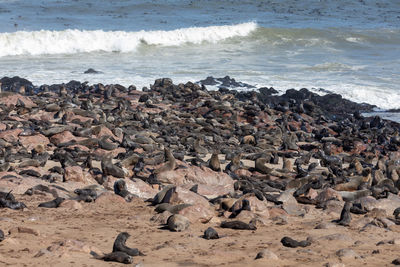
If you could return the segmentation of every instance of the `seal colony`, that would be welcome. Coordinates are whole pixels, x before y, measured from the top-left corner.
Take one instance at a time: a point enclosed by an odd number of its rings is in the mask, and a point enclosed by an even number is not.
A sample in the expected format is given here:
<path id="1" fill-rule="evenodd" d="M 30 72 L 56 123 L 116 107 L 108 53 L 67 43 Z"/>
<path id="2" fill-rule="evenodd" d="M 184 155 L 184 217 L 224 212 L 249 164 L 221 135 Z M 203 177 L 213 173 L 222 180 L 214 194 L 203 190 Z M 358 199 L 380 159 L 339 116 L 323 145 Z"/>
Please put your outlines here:
<path id="1" fill-rule="evenodd" d="M 131 233 L 142 230 L 133 225 L 138 219 L 153 231 L 174 236 L 187 233 L 200 226 L 202 235 L 190 234 L 208 244 L 225 240 L 235 236 L 251 236 L 273 225 L 284 227 L 292 220 L 306 220 L 316 214 L 315 229 L 359 229 L 366 232 L 371 226 L 396 233 L 399 221 L 400 157 L 399 124 L 376 117 L 366 118 L 360 113 L 373 109 L 370 105 L 353 103 L 333 94 L 319 96 L 305 89 L 288 91 L 279 97 L 272 88 L 261 88 L 257 91 L 240 92 L 221 87 L 218 91 L 208 91 L 206 86 L 213 78 L 198 83 L 174 84 L 169 78 L 157 79 L 153 85 L 140 91 L 133 86 L 90 84 L 73 81 L 65 84 L 34 86 L 24 78 L 1 78 L 0 113 L 0 208 L 15 210 L 22 216 L 25 212 L 56 213 L 69 207 L 79 207 L 90 210 L 102 205 L 128 205 L 141 207 L 152 218 L 129 215 L 130 228 L 115 229 L 112 222 L 104 231 L 120 231 L 111 253 L 103 254 L 90 249 L 86 256 L 88 260 L 116 261 L 121 263 L 146 262 L 148 256 L 157 257 L 153 250 L 167 246 L 130 248 L 126 243 Z M 273 242 L 281 247 L 314 249 L 322 241 L 314 236 L 300 234 L 297 232 L 283 232 Z M 13 238 L 13 233 L 27 233 L 23 228 L 9 230 L 2 225 L 0 239 L 3 245 Z M 124 210 L 113 207 L 116 222 Z M 249 258 L 266 258 L 257 256 L 255 252 Z M 394 259 L 387 259 L 386 265 Z"/>

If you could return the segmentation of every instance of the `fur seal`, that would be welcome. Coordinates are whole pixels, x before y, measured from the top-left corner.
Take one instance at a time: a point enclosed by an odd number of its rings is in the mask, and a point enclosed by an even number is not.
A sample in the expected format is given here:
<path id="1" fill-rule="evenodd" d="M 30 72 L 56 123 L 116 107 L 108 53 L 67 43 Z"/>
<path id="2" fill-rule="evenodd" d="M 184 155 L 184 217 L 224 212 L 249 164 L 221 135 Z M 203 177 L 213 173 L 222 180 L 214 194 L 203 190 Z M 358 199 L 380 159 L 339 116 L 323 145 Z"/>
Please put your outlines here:
<path id="1" fill-rule="evenodd" d="M 241 159 L 242 155 L 243 154 L 239 153 L 235 155 L 234 156 L 229 164 L 226 166 L 225 171 L 226 172 L 233 172 L 240 168 L 241 166 Z"/>
<path id="2" fill-rule="evenodd" d="M 370 196 L 371 194 L 371 190 L 365 189 L 361 190 L 355 191 L 354 192 L 342 191 L 338 191 L 339 193 L 342 197 L 344 201 L 354 201 L 361 198 L 366 196 Z"/>
<path id="3" fill-rule="evenodd" d="M 217 232 L 214 228 L 210 227 L 208 227 L 204 232 L 203 238 L 208 240 L 213 239 L 218 239 L 220 238 Z"/>
<path id="4" fill-rule="evenodd" d="M 201 146 L 204 142 L 203 139 L 199 138 L 201 139 L 196 139 L 193 146 L 193 151 L 197 153 L 197 154 L 201 154 L 204 155 L 208 153 L 208 150 L 205 148 Z"/>
<path id="5" fill-rule="evenodd" d="M 97 198 L 98 197 L 97 192 L 95 189 L 87 188 L 83 188 L 85 189 L 76 189 L 75 188 L 74 193 L 78 195 L 78 201 L 91 202 L 95 201 Z"/>
<path id="6" fill-rule="evenodd" d="M 113 252 L 124 252 L 130 256 L 146 256 L 136 248 L 131 248 L 127 247 L 125 243 L 130 236 L 130 234 L 126 232 L 123 232 L 119 234 L 116 239 L 113 246 Z"/>
<path id="7" fill-rule="evenodd" d="M 399 220 L 400 218 L 400 207 L 399 207 L 395 209 L 393 213 L 394 216 L 396 220 Z"/>
<path id="8" fill-rule="evenodd" d="M 335 190 L 340 191 L 353 191 L 358 189 L 361 184 L 365 183 L 369 184 L 368 185 L 372 183 L 371 169 L 370 168 L 366 168 L 366 169 L 362 171 L 363 176 L 354 176 L 349 179 L 352 179 L 348 182 L 343 184 L 340 184 L 336 185 Z"/>
<path id="9" fill-rule="evenodd" d="M 209 163 L 209 167 L 214 171 L 219 171 L 217 172 L 221 171 L 221 167 L 219 158 L 218 157 L 218 153 L 214 152 L 211 157 Z"/>
<path id="10" fill-rule="evenodd" d="M 130 193 L 127 189 L 126 182 L 122 179 L 118 179 L 114 184 L 114 193 L 122 197 L 128 202 L 130 202 L 134 196 L 134 195 Z"/>
<path id="11" fill-rule="evenodd" d="M 248 223 L 247 223 L 240 221 L 225 221 L 221 222 L 220 227 L 223 228 L 228 228 L 238 230 L 257 230 L 256 223 L 254 220 L 252 220 Z"/>
<path id="12" fill-rule="evenodd" d="M 157 169 L 156 168 L 153 172 L 153 174 L 157 176 L 159 174 L 168 171 L 174 170 L 176 166 L 176 161 L 173 155 L 169 149 L 165 148 L 164 150 L 165 154 L 165 157 L 167 162 L 163 165 Z"/>
<path id="13" fill-rule="evenodd" d="M 306 240 L 301 241 L 297 241 L 291 238 L 286 236 L 287 237 L 283 237 L 281 240 L 282 245 L 286 247 L 296 248 L 297 247 L 306 247 L 311 245 L 311 243 L 308 239 Z"/>
<path id="14" fill-rule="evenodd" d="M 242 210 L 246 210 L 250 211 L 251 209 L 249 200 L 245 199 L 244 198 L 241 202 L 241 204 L 236 210 L 235 207 L 237 202 L 238 204 L 238 201 L 233 205 L 232 210 L 233 210 L 229 218 L 234 218 L 238 216 Z"/>
<path id="15" fill-rule="evenodd" d="M 282 166 L 283 171 L 288 172 L 292 172 L 293 170 L 292 164 L 290 160 L 285 158 L 283 158 L 283 168 Z"/>
<path id="16" fill-rule="evenodd" d="M 4 233 L 0 228 L 0 242 L 2 242 L 5 238 Z"/>
<path id="17" fill-rule="evenodd" d="M 178 232 L 186 230 L 189 226 L 190 225 L 190 221 L 185 217 L 181 215 L 177 214 L 174 214 L 169 217 L 167 221 L 167 226 L 169 230 Z"/>
<path id="18" fill-rule="evenodd" d="M 50 208 L 58 208 L 60 205 L 65 199 L 61 197 L 58 197 L 50 201 L 41 203 L 37 206 L 39 207 Z"/>
<path id="19" fill-rule="evenodd" d="M 105 156 L 101 161 L 101 168 L 104 175 L 111 175 L 117 178 L 124 178 L 126 174 L 124 170 L 116 165 L 113 164 L 111 158 L 111 156 Z"/>
<path id="20" fill-rule="evenodd" d="M 162 203 L 169 203 L 170 199 L 175 191 L 176 190 L 176 186 L 174 185 L 167 185 L 159 192 L 155 195 L 153 199 L 151 199 L 152 205 L 156 205 Z"/>
<path id="21" fill-rule="evenodd" d="M 5 208 L 5 207 L 16 210 L 21 209 L 27 208 L 27 206 L 22 202 L 14 201 L 3 198 L 0 198 L 0 208 Z"/>
<path id="22" fill-rule="evenodd" d="M 1 164 L 0 165 L 0 172 L 7 172 L 10 168 L 11 166 L 9 162 L 5 162 Z"/>
<path id="23" fill-rule="evenodd" d="M 343 208 L 341 213 L 340 218 L 339 220 L 333 220 L 340 225 L 347 226 L 349 226 L 349 225 L 351 221 L 351 215 L 350 210 L 352 206 L 352 203 L 350 202 L 346 202 Z"/>
<path id="24" fill-rule="evenodd" d="M 266 166 L 265 164 L 269 162 L 270 160 L 266 158 L 257 158 L 255 162 L 255 167 L 256 171 L 257 171 L 263 174 L 270 174 L 272 170 L 272 169 Z"/>
<path id="25" fill-rule="evenodd" d="M 111 143 L 106 140 L 108 140 L 110 136 L 104 135 L 106 136 L 101 137 L 101 138 L 98 142 L 98 143 L 100 147 L 100 148 L 110 151 L 115 149 L 119 146 L 118 145 Z"/>
<path id="26" fill-rule="evenodd" d="M 125 264 L 129 264 L 133 263 L 133 257 L 130 256 L 124 252 L 119 251 L 106 254 L 103 256 L 98 255 L 96 252 L 92 251 L 89 253 L 94 256 L 94 258 L 101 260 L 108 261 L 123 263 Z"/>

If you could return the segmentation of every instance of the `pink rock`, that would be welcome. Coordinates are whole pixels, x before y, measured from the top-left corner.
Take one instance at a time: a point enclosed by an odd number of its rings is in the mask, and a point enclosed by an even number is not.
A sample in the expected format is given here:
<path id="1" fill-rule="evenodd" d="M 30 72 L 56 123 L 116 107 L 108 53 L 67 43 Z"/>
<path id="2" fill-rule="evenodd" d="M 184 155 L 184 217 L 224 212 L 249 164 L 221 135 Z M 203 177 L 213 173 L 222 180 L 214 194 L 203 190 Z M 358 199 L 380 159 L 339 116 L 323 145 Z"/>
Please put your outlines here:
<path id="1" fill-rule="evenodd" d="M 193 192 L 178 186 L 176 189 L 175 193 L 171 200 L 172 205 L 173 204 L 179 204 L 183 203 L 188 204 L 193 204 L 201 205 L 206 207 L 210 206 L 209 202 L 204 198 L 201 196 Z"/>
<path id="2" fill-rule="evenodd" d="M 45 146 L 50 143 L 48 138 L 41 134 L 35 134 L 37 135 L 29 136 L 20 136 L 19 138 L 22 145 L 28 150 L 29 150 L 33 149 L 36 145 L 40 145 L 41 144 Z"/>
<path id="3" fill-rule="evenodd" d="M 77 141 L 79 139 L 73 135 L 70 131 L 65 131 L 58 134 L 56 134 L 50 137 L 50 142 L 56 145 L 60 144 L 61 143 L 65 143 L 73 140 Z"/>
<path id="4" fill-rule="evenodd" d="M 48 112 L 44 110 L 41 110 L 34 114 L 29 113 L 24 115 L 23 118 L 27 120 L 28 119 L 30 118 L 45 121 L 50 121 L 54 119 L 54 116 L 55 112 Z"/>
<path id="5" fill-rule="evenodd" d="M 85 117 L 78 115 L 72 115 L 69 120 L 71 121 L 75 120 L 79 120 L 81 122 L 91 121 L 94 119 L 86 117 Z"/>
<path id="6" fill-rule="evenodd" d="M 101 126 L 99 133 L 94 137 L 98 138 L 102 138 L 100 137 L 107 135 L 105 136 L 110 136 L 117 140 L 121 142 L 122 141 L 122 137 L 119 138 L 113 134 L 111 130 L 105 126 Z"/>
<path id="7" fill-rule="evenodd" d="M 239 169 L 233 172 L 235 173 L 235 174 L 239 176 L 244 176 L 251 177 L 252 175 L 252 174 L 249 170 L 243 169 Z"/>
<path id="8" fill-rule="evenodd" d="M 125 204 L 127 203 L 125 199 L 118 195 L 112 192 L 104 192 L 96 199 L 95 203 L 101 205 L 109 205 L 114 203 Z"/>
<path id="9" fill-rule="evenodd" d="M 126 153 L 126 149 L 121 147 L 117 147 L 117 148 L 111 151 L 109 151 L 99 148 L 94 151 L 94 154 L 99 157 L 103 157 L 104 155 L 111 154 L 113 158 L 114 157 L 115 157 L 120 153 Z"/>
<path id="10" fill-rule="evenodd" d="M 189 165 L 186 163 L 177 160 L 177 165 L 182 165 L 188 168 L 180 168 L 176 170 L 164 172 L 156 176 L 160 182 L 170 184 L 180 185 L 189 184 L 203 184 L 213 186 L 223 186 L 227 188 L 227 190 L 233 190 L 233 181 L 230 176 L 225 173 L 221 172 L 215 172 L 210 169 L 206 167 L 200 167 Z"/>
<path id="11" fill-rule="evenodd" d="M 16 129 L 15 129 L 3 131 L 0 132 L 0 138 L 1 138 L 8 142 L 16 142 L 19 138 L 19 136 L 18 136 L 23 130 L 19 128 L 18 128 Z"/>
<path id="12" fill-rule="evenodd" d="M 84 172 L 80 166 L 69 166 L 71 167 L 66 167 L 64 170 L 64 181 L 67 182 L 71 181 L 78 182 L 85 184 L 90 184 L 94 183 L 94 181 L 92 177 L 88 172 Z"/>
<path id="13" fill-rule="evenodd" d="M 250 202 L 250 205 L 251 211 L 256 212 L 263 212 L 268 211 L 268 208 L 269 206 L 267 201 L 261 201 L 256 197 L 253 195 L 246 195 L 245 198 L 246 199 Z"/>
<path id="14" fill-rule="evenodd" d="M 189 221 L 193 223 L 195 222 L 199 222 L 206 223 L 211 220 L 211 219 L 215 214 L 214 210 L 213 208 L 202 205 L 194 205 L 186 208 L 180 211 L 179 214 L 184 216 L 189 219 Z"/>
<path id="15" fill-rule="evenodd" d="M 14 94 L 8 96 L 0 97 L 0 102 L 1 104 L 5 104 L 7 106 L 16 105 L 18 101 L 19 100 L 23 102 L 27 108 L 30 108 L 38 106 L 28 97 L 18 94 Z"/>
<path id="16" fill-rule="evenodd" d="M 151 186 L 140 179 L 136 179 L 129 180 L 131 179 L 125 179 L 128 191 L 131 193 L 136 195 L 141 198 L 146 199 L 154 197 L 156 193 L 157 195 L 158 190 L 155 189 L 151 187 Z"/>
<path id="17" fill-rule="evenodd" d="M 269 212 L 270 218 L 285 216 L 287 216 L 288 215 L 286 211 L 281 208 L 277 208 L 274 207 L 270 208 L 269 207 Z"/>
<path id="18" fill-rule="evenodd" d="M 227 194 L 231 192 L 231 188 L 225 186 L 219 185 L 215 185 L 197 184 L 197 194 L 204 196 L 210 199 L 217 197 L 221 195 Z M 193 184 L 186 184 L 181 186 L 183 187 L 181 188 L 190 189 L 195 185 Z"/>
<path id="19" fill-rule="evenodd" d="M 235 220 L 240 220 L 246 222 L 250 221 L 252 219 L 257 219 L 257 222 L 261 222 L 263 225 L 267 225 L 268 224 L 270 215 L 268 210 L 266 210 L 263 212 L 255 212 L 246 210 L 242 210 L 235 218 Z"/>

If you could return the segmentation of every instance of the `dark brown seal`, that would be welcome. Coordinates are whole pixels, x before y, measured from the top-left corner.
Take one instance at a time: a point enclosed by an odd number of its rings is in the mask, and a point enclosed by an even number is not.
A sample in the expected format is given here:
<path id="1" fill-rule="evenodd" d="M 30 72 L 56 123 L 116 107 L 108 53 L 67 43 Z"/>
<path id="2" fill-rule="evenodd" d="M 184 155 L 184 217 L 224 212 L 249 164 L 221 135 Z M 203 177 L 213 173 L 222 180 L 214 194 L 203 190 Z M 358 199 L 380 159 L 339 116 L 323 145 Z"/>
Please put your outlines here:
<path id="1" fill-rule="evenodd" d="M 146 256 L 136 248 L 131 248 L 127 247 L 125 243 L 130 236 L 130 234 L 126 232 L 123 232 L 119 234 L 116 239 L 113 246 L 113 252 L 119 252 L 117 251 L 124 252 L 131 256 Z"/>

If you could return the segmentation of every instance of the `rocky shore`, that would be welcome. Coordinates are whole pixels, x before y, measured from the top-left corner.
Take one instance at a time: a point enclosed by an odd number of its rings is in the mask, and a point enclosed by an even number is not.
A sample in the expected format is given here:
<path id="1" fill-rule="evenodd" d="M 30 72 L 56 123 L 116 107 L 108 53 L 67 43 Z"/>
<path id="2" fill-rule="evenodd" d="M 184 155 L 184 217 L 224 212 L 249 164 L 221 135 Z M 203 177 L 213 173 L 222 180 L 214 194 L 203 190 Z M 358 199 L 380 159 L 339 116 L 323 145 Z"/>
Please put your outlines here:
<path id="1" fill-rule="evenodd" d="M 30 81 L 17 77 L 0 79 L 0 240 L 0 263 L 5 266 L 110 266 L 126 264 L 141 266 L 220 266 L 389 266 L 400 263 L 398 248 L 400 241 L 400 151 L 399 124 L 376 117 L 366 119 L 360 113 L 372 111 L 373 106 L 351 102 L 334 93 L 320 96 L 306 89 L 290 90 L 279 97 L 273 88 L 261 88 L 255 91 L 237 91 L 228 89 L 231 84 L 247 87 L 228 77 L 217 79 L 210 77 L 199 83 L 174 84 L 170 78 L 158 79 L 150 87 L 138 90 L 133 86 L 90 84 L 73 81 L 66 84 L 34 86 Z M 223 84 L 217 92 L 206 89 L 216 82 Z"/>

